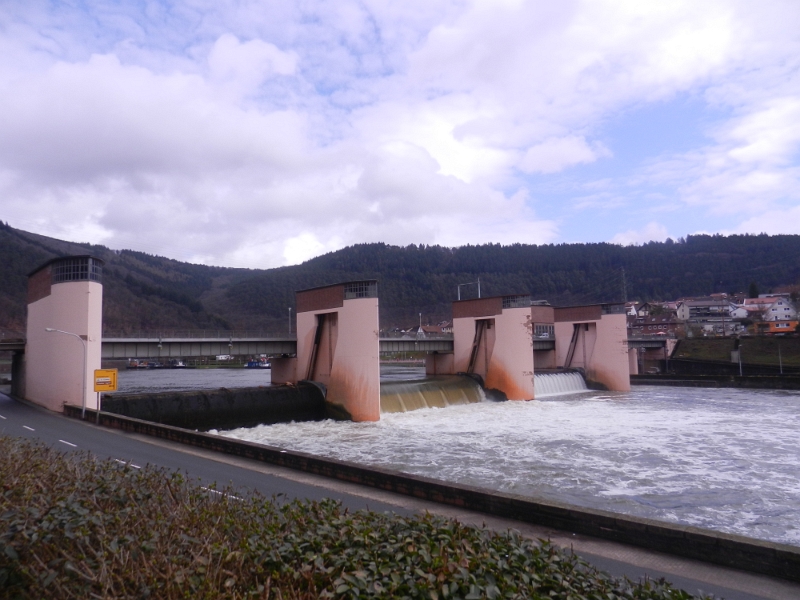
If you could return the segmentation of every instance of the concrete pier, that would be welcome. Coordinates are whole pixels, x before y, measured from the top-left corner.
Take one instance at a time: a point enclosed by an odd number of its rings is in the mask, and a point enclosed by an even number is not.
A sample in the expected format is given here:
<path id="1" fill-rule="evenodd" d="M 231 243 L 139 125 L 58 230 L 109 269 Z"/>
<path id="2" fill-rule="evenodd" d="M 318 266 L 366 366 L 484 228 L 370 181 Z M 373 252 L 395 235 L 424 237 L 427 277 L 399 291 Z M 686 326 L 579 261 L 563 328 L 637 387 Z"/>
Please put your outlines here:
<path id="1" fill-rule="evenodd" d="M 487 389 L 500 391 L 510 400 L 529 400 L 534 398 L 533 374 L 534 366 L 530 325 L 530 295 L 515 295 L 458 301 L 453 303 L 453 320 L 454 342 L 453 367 L 456 373 L 460 372 L 481 375 Z"/>
<path id="2" fill-rule="evenodd" d="M 380 384 L 378 303 L 377 280 L 344 283 L 297 292 L 297 355 L 294 374 L 298 379 L 319 382 L 327 388 L 326 402 L 334 409 L 339 408 L 343 417 L 358 421 L 377 421 L 380 417 Z M 281 373 L 291 374 L 291 362 L 277 365 Z"/>
<path id="3" fill-rule="evenodd" d="M 626 318 L 623 305 L 615 303 L 558 308 L 554 309 L 557 366 L 582 370 L 588 383 L 613 391 L 630 391 L 630 371 L 627 340 Z"/>

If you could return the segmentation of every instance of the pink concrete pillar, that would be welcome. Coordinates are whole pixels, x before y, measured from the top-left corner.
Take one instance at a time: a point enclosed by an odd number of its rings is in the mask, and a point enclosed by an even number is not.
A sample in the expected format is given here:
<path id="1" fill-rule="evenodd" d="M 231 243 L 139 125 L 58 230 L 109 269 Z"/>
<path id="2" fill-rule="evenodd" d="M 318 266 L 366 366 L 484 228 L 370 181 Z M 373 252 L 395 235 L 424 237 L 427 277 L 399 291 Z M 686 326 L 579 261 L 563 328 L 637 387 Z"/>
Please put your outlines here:
<path id="1" fill-rule="evenodd" d="M 628 353 L 626 317 L 623 310 L 619 312 L 617 304 L 599 304 L 586 306 L 555 308 L 556 359 L 558 367 L 583 369 L 587 381 L 599 383 L 611 391 L 630 391 L 630 372 Z"/>
<path id="2" fill-rule="evenodd" d="M 426 375 L 436 376 L 437 375 L 450 375 L 455 373 L 454 368 L 454 358 L 452 353 L 431 353 L 426 355 L 425 359 Z"/>
<path id="3" fill-rule="evenodd" d="M 327 386 L 327 402 L 344 411 L 353 421 L 377 421 L 380 417 L 380 383 L 377 281 L 362 281 L 334 285 L 297 292 L 297 378 L 316 381 Z"/>
<path id="4" fill-rule="evenodd" d="M 64 404 L 96 409 L 96 395 L 93 390 L 93 372 L 101 365 L 102 321 L 102 260 L 91 256 L 76 256 L 51 260 L 28 275 L 28 297 L 27 339 L 25 357 L 25 398 L 55 411 L 62 411 Z"/>
<path id="5" fill-rule="evenodd" d="M 502 391 L 509 400 L 528 400 L 534 397 L 533 376 L 534 372 L 530 314 L 530 296 L 501 296 L 453 302 L 454 359 L 454 371 L 476 373 L 483 377 L 486 388 Z"/>
<path id="6" fill-rule="evenodd" d="M 293 384 L 297 382 L 297 357 L 274 357 L 270 359 L 271 367 L 271 381 L 273 385 L 284 384 Z"/>
<path id="7" fill-rule="evenodd" d="M 628 352 L 629 366 L 629 375 L 639 375 L 638 354 L 638 348 L 629 348 Z"/>

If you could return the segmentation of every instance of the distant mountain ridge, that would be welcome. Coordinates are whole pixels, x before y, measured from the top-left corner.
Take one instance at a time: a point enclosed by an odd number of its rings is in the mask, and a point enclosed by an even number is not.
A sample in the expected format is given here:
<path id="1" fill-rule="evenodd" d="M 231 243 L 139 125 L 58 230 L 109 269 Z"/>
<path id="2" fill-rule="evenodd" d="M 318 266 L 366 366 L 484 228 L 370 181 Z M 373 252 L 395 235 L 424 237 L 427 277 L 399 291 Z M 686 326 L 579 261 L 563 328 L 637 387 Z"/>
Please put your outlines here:
<path id="1" fill-rule="evenodd" d="M 262 270 L 215 267 L 192 264 L 129 250 L 115 251 L 102 246 L 67 242 L 15 229 L 0 222 L 0 330 L 22 330 L 25 320 L 26 273 L 55 256 L 92 253 L 106 261 L 104 280 L 104 326 L 106 331 L 185 329 L 263 329 L 277 332 L 288 331 L 289 308 L 294 309 L 294 291 L 347 280 L 378 279 L 382 327 L 417 323 L 421 312 L 426 323 L 450 318 L 450 302 L 456 299 L 458 285 L 480 280 L 482 296 L 524 293 L 561 305 L 628 300 L 657 300 L 721 292 L 742 292 L 754 281 L 762 291 L 800 283 L 800 235 L 694 235 L 678 241 L 652 242 L 639 246 L 620 246 L 606 243 L 542 245 L 494 244 L 448 248 L 437 246 L 393 246 L 381 243 L 359 244 L 309 260 L 301 265 Z M 474 297 L 477 285 L 462 286 L 462 297 Z"/>

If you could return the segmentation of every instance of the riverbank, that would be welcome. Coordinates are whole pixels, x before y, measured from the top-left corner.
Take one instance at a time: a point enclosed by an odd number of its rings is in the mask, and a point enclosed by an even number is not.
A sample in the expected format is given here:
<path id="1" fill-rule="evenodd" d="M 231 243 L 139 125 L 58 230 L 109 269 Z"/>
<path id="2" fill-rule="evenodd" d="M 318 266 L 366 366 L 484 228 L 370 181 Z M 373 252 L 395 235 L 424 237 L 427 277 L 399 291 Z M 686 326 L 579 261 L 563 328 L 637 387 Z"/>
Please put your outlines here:
<path id="1" fill-rule="evenodd" d="M 198 448 L 240 457 L 398 494 L 485 514 L 587 535 L 751 572 L 764 574 L 792 581 L 800 581 L 800 548 L 793 546 L 650 519 L 591 509 L 562 502 L 527 497 L 471 486 L 452 483 L 381 468 L 363 466 L 353 463 L 270 446 L 157 424 L 101 412 L 99 423 L 103 426 L 189 445 Z M 76 418 L 80 416 L 80 409 L 67 407 L 67 415 Z M 87 419 L 93 422 L 95 418 L 93 411 L 87 411 Z"/>
<path id="2" fill-rule="evenodd" d="M 264 498 L 256 493 L 230 489 L 210 490 L 176 472 L 171 474 L 148 465 L 142 468 L 62 454 L 47 446 L 0 436 L 0 449 L 13 459 L 0 464 L 2 479 L 14 482 L 13 492 L 0 498 L 4 519 L 14 525 L 3 537 L 5 559 L 0 587 L 21 597 L 141 596 L 153 591 L 158 598 L 271 596 L 270 591 L 287 598 L 360 596 L 389 597 L 466 597 L 633 597 L 651 600 L 670 600 L 689 597 L 664 583 L 645 580 L 637 583 L 607 576 L 575 556 L 573 552 L 543 541 L 536 542 L 509 531 L 497 533 L 428 514 L 407 516 L 366 511 L 350 512 L 331 499 L 319 502 Z M 62 557 L 81 555 L 87 546 L 96 549 L 76 566 Z M 31 515 L 52 514 L 60 527 Z M 79 523 L 81 536 L 72 535 L 71 526 Z M 66 492 L 71 500 L 65 507 L 62 498 Z"/>

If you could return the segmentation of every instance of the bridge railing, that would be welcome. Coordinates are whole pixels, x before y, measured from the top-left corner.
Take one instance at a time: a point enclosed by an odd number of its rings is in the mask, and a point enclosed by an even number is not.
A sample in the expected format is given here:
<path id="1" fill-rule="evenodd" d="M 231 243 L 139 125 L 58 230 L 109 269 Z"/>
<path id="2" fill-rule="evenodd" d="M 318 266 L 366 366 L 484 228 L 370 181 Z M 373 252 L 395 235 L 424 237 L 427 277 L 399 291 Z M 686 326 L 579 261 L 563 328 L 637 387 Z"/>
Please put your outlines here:
<path id="1" fill-rule="evenodd" d="M 453 340 L 453 333 L 431 333 L 401 332 L 389 332 L 381 331 L 379 335 L 381 339 L 415 340 Z"/>
<path id="2" fill-rule="evenodd" d="M 162 340 L 173 339 L 296 339 L 296 332 L 290 333 L 286 331 L 244 330 L 233 330 L 211 329 L 196 330 L 190 329 L 188 330 L 141 330 L 121 331 L 107 330 L 103 332 L 103 338 L 108 339 L 158 339 Z"/>

